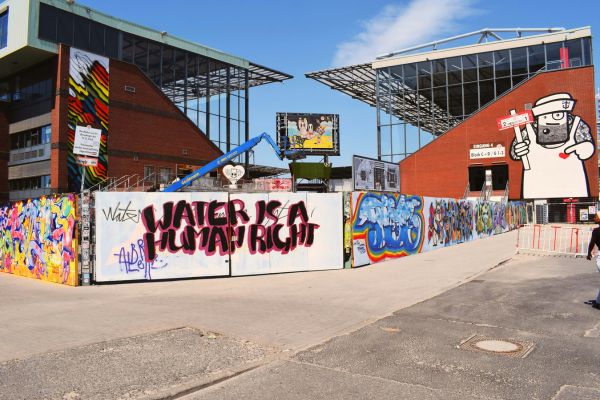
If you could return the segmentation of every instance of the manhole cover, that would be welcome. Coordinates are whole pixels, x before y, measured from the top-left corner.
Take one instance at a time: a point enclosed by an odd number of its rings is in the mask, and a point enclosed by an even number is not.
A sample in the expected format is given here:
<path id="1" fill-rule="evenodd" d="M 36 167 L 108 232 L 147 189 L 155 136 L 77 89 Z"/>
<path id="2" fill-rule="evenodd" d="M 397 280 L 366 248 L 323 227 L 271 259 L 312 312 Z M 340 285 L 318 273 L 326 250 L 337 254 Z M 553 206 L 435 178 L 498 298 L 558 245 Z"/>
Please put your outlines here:
<path id="1" fill-rule="evenodd" d="M 501 338 L 491 338 L 478 335 L 474 335 L 461 343 L 458 347 L 464 349 L 502 355 L 519 358 L 524 358 L 532 351 L 534 344 L 530 342 L 522 341 L 518 341 L 513 339 Z"/>

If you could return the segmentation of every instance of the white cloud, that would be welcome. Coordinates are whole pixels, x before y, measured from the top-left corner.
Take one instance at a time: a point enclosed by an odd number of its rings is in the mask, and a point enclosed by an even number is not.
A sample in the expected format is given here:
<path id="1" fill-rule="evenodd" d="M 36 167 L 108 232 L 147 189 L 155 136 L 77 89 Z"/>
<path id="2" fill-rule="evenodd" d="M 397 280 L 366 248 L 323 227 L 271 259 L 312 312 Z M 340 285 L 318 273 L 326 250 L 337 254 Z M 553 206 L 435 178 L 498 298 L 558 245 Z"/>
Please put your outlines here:
<path id="1" fill-rule="evenodd" d="M 460 28 L 458 21 L 474 14 L 472 6 L 473 0 L 412 0 L 404 6 L 390 5 L 386 6 L 377 16 L 365 22 L 363 31 L 350 41 L 339 44 L 333 62 L 333 66 L 341 66 L 373 61 L 377 56 L 434 40 L 455 32 Z"/>

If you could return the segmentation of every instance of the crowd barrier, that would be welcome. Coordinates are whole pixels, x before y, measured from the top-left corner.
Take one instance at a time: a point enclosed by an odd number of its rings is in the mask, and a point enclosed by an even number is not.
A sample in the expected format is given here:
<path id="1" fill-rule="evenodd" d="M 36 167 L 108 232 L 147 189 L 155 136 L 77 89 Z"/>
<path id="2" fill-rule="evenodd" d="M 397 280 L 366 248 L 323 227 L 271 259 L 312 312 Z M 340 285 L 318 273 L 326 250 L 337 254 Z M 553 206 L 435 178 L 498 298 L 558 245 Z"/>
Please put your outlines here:
<path id="1" fill-rule="evenodd" d="M 529 224 L 518 229 L 517 250 L 520 253 L 528 253 L 558 255 L 571 256 L 586 256 L 588 247 L 592 232 L 592 227 L 549 225 Z"/>

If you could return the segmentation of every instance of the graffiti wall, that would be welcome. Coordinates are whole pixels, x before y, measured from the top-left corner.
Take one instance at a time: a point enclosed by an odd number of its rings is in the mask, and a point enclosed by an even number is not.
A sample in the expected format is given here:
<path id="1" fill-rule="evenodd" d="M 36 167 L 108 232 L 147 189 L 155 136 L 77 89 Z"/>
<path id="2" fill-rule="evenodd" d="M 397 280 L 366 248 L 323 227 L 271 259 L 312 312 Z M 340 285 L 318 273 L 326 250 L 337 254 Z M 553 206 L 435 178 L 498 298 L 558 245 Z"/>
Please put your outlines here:
<path id="1" fill-rule="evenodd" d="M 37 279 L 74 286 L 78 284 L 76 225 L 76 195 L 64 195 L 57 197 L 43 197 L 25 202 L 18 202 L 6 207 L 0 207 L 0 271 Z"/>
<path id="2" fill-rule="evenodd" d="M 508 231 L 527 222 L 526 208 L 525 203 L 517 202 L 502 203 L 498 202 L 483 202 L 372 192 L 352 192 L 352 230 L 353 266 L 360 266 L 428 251 L 477 239 Z"/>
<path id="3" fill-rule="evenodd" d="M 164 279 L 192 277 L 263 274 L 270 273 L 343 268 L 342 237 L 342 194 L 272 193 L 241 194 L 211 193 L 98 193 L 96 195 L 96 260 L 95 281 L 114 281 Z"/>
<path id="4" fill-rule="evenodd" d="M 85 187 L 90 187 L 107 178 L 107 148 L 109 117 L 109 59 L 98 55 L 77 49 L 71 48 L 70 55 L 68 114 L 68 182 L 70 191 L 80 192 L 82 171 L 76 160 L 73 150 L 76 126 L 89 126 L 102 130 L 98 161 L 98 165 L 85 167 Z"/>

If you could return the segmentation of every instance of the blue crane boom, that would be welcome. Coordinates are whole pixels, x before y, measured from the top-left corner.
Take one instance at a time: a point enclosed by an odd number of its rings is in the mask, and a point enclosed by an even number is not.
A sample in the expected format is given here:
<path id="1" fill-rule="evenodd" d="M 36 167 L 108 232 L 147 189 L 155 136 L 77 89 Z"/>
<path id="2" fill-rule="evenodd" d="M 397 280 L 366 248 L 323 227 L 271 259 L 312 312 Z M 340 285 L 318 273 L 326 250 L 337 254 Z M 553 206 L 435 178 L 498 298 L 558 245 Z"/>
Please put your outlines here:
<path id="1" fill-rule="evenodd" d="M 293 158 L 299 154 L 297 150 L 283 150 L 279 148 L 277 144 L 267 133 L 263 132 L 263 133 L 253 138 L 207 164 L 170 185 L 161 191 L 166 192 L 175 192 L 186 186 L 188 186 L 197 179 L 222 166 L 241 154 L 242 154 L 250 150 L 264 139 L 270 144 L 279 159 L 283 160 L 287 157 Z"/>

